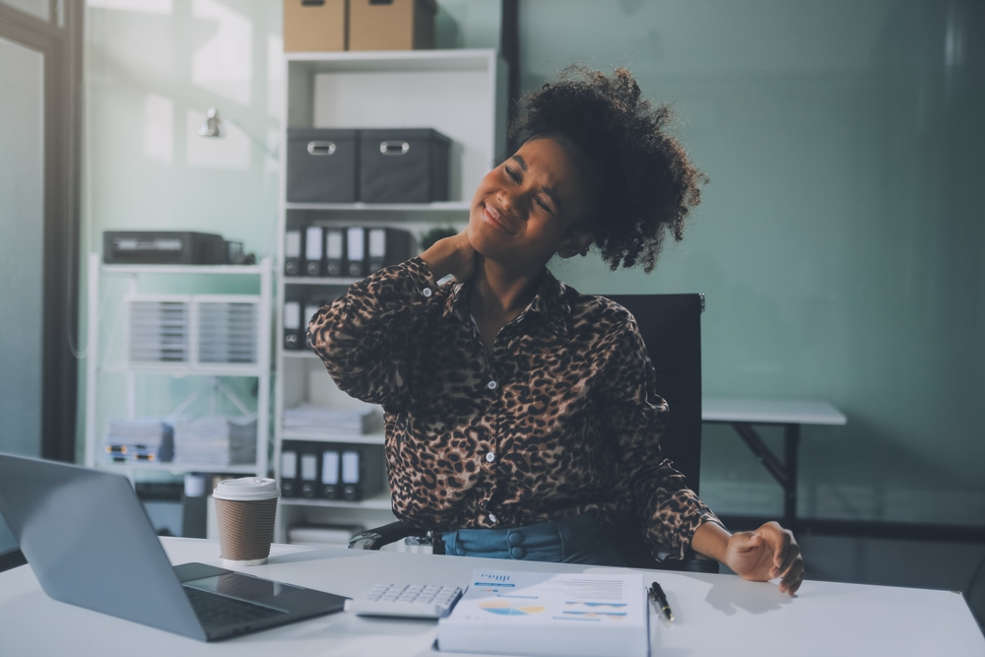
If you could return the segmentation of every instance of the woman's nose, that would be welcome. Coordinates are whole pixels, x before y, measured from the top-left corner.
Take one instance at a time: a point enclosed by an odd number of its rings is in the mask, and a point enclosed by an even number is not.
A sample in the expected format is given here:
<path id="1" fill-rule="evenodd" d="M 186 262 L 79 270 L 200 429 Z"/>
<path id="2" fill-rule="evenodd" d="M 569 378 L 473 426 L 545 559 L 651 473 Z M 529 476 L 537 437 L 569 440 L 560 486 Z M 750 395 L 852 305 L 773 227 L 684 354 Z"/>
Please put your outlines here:
<path id="1" fill-rule="evenodd" d="M 511 190 L 501 190 L 498 198 L 500 205 L 504 212 L 518 217 L 525 220 L 526 218 L 525 214 L 521 211 L 523 206 L 521 198 L 517 198 L 520 196 Z"/>

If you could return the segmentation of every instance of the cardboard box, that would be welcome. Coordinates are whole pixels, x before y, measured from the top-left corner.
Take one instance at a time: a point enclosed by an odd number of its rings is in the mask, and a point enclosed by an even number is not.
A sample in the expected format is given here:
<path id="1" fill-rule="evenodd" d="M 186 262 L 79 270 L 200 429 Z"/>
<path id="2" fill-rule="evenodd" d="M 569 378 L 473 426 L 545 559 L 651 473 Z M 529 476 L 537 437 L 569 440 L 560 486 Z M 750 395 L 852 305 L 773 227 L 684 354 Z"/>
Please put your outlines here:
<path id="1" fill-rule="evenodd" d="M 284 52 L 323 51 L 342 51 L 347 49 L 347 0 L 283 0 L 284 17 L 283 22 Z"/>
<path id="2" fill-rule="evenodd" d="M 437 12 L 437 4 L 435 0 L 349 0 L 349 50 L 359 51 L 432 49 L 434 45 L 435 25 L 435 16 Z"/>

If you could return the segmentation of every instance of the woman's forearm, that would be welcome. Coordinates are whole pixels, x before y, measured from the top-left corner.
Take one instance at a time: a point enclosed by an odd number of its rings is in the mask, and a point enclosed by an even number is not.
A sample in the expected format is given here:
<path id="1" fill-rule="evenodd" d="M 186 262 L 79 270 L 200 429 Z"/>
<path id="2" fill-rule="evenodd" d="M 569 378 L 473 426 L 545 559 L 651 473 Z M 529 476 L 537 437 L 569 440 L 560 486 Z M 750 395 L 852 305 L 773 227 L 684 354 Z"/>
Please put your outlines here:
<path id="1" fill-rule="evenodd" d="M 726 558 L 726 550 L 731 534 L 720 525 L 714 522 L 704 522 L 695 532 L 692 538 L 691 546 L 694 551 L 723 563 Z"/>

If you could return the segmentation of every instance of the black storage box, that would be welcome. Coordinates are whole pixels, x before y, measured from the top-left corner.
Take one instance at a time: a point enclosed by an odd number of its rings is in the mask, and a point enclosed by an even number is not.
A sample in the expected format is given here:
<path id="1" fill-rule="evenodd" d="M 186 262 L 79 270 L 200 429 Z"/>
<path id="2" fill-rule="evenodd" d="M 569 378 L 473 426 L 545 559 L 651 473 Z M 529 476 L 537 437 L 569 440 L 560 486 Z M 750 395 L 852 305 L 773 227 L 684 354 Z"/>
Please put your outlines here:
<path id="1" fill-rule="evenodd" d="M 103 259 L 106 264 L 168 264 L 201 265 L 226 264 L 228 256 L 226 242 L 221 235 L 186 231 L 104 231 Z"/>
<path id="2" fill-rule="evenodd" d="M 287 155 L 287 201 L 299 203 L 351 203 L 357 200 L 356 176 L 357 172 L 357 131 L 353 129 L 337 129 L 293 128 L 288 130 Z"/>
<path id="3" fill-rule="evenodd" d="M 416 129 L 383 129 L 361 130 L 359 136 L 359 199 L 367 203 L 425 203 L 449 200 L 449 163 L 450 139 L 432 128 Z"/>

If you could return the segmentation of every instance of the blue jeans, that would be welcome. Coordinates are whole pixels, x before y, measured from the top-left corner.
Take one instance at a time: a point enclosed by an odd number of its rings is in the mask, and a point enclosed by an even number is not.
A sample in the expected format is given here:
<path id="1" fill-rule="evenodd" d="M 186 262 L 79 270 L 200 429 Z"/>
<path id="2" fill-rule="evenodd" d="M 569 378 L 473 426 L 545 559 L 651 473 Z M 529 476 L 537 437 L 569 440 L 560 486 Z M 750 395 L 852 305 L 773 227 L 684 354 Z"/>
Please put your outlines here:
<path id="1" fill-rule="evenodd" d="M 443 533 L 442 537 L 447 555 L 534 561 L 540 561 L 620 566 L 625 565 L 591 514 L 586 513 L 556 521 L 547 521 L 522 527 L 499 529 L 465 529 Z"/>

